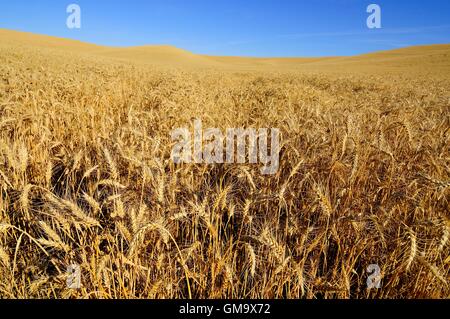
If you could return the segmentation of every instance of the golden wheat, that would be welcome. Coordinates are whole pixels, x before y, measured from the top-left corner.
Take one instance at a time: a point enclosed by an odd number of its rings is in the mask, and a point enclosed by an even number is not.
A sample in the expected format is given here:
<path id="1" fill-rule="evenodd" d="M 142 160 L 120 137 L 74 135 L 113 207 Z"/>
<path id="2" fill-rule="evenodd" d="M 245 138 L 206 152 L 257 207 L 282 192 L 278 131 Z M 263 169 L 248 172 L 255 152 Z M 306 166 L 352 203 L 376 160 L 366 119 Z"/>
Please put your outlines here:
<path id="1" fill-rule="evenodd" d="M 255 59 L 225 58 L 198 56 L 171 48 L 147 48 L 150 58 L 141 57 L 134 48 L 119 58 L 113 53 L 68 43 L 66 47 L 49 47 L 32 37 L 0 31 L 0 55 L 0 296 L 8 298 L 435 298 L 449 297 L 449 241 L 450 159 L 448 105 L 450 88 L 449 47 L 411 48 L 391 54 L 339 59 Z M 172 147 L 171 130 L 192 125 L 196 117 L 212 128 L 279 128 L 282 134 L 279 169 L 274 175 L 261 175 L 258 164 L 174 164 L 170 159 Z M 384 277 L 381 290 L 366 290 L 367 265 L 378 263 Z M 83 289 L 71 290 L 65 284 L 67 266 L 78 263 L 82 269 Z M 166 51 L 178 60 L 167 62 Z"/>

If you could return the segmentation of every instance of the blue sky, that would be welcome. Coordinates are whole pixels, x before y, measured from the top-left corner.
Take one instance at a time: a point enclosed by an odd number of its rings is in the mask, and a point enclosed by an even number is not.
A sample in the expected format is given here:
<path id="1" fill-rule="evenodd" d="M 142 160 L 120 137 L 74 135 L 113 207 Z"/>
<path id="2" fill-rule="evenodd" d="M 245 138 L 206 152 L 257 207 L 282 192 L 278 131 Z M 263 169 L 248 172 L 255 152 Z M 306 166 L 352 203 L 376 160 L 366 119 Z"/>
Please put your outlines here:
<path id="1" fill-rule="evenodd" d="M 216 55 L 263 56 L 323 56 L 350 55 L 422 44 L 450 43 L 450 0 L 238 0 L 66 0 L 15 0 L 0 2 L 0 28 L 12 29 L 76 39 L 99 44 L 118 46 L 130 46 L 150 44 L 169 44 L 198 53 Z M 66 8 L 71 2 L 81 6 L 81 29 L 67 29 L 66 24 Z M 366 23 L 368 15 L 366 8 L 372 2 L 381 6 L 382 29 L 368 29 Z"/>

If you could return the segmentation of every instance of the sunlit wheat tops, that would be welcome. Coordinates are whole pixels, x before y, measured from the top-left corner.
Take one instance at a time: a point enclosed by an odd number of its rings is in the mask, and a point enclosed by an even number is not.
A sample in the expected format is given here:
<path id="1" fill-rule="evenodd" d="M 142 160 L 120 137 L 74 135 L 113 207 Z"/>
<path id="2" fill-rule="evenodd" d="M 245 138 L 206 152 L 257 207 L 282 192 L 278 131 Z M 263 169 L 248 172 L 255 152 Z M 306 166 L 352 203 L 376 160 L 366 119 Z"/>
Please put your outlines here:
<path id="1" fill-rule="evenodd" d="M 7 298 L 436 298 L 450 297 L 450 212 L 449 127 L 450 47 L 409 48 L 392 54 L 364 56 L 344 60 L 253 59 L 202 57 L 169 47 L 121 51 L 120 56 L 82 44 L 49 47 L 43 39 L 38 41 L 30 35 L 0 33 L 0 296 Z M 190 124 L 192 119 L 201 119 L 205 127 L 214 127 L 225 133 L 227 128 L 280 128 L 279 168 L 270 175 L 261 175 L 261 165 L 247 161 L 216 164 L 171 162 L 171 130 Z M 368 265 L 381 267 L 381 289 L 367 289 Z M 80 266 L 82 288 L 67 288 L 68 265 Z"/>

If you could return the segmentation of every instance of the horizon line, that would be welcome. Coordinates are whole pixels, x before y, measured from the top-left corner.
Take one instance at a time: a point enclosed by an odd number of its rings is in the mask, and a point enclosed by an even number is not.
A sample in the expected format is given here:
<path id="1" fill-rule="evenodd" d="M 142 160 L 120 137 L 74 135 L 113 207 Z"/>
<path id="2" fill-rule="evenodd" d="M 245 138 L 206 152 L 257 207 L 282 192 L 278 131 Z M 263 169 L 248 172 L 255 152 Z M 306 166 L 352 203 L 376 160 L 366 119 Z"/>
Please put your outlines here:
<path id="1" fill-rule="evenodd" d="M 0 31 L 5 31 L 21 33 L 31 35 L 48 37 L 56 39 L 76 42 L 99 47 L 115 49 L 130 49 L 135 48 L 158 47 L 169 47 L 188 52 L 195 55 L 209 57 L 239 58 L 260 59 L 290 59 L 299 58 L 297 59 L 306 58 L 320 58 L 324 59 L 328 58 L 351 57 L 356 57 L 364 55 L 385 52 L 394 51 L 409 48 L 419 47 L 440 46 L 450 45 L 450 42 L 446 43 L 433 43 L 401 46 L 391 49 L 377 50 L 348 55 L 327 55 L 305 56 L 262 56 L 240 55 L 216 55 L 200 53 L 195 52 L 181 47 L 166 43 L 154 44 L 147 44 L 126 46 L 101 44 L 93 42 L 81 40 L 75 38 L 59 36 L 16 29 L 11 29 L 0 27 Z"/>

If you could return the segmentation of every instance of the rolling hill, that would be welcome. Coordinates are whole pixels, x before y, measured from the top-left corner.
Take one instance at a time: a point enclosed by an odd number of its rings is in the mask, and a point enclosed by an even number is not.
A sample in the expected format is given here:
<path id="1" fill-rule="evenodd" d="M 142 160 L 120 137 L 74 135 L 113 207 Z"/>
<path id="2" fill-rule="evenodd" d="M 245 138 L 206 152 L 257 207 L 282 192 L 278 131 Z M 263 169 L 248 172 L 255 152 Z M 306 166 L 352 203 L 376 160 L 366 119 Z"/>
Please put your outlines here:
<path id="1" fill-rule="evenodd" d="M 134 62 L 163 66 L 191 68 L 212 68 L 236 70 L 271 70 L 282 71 L 299 70 L 307 72 L 313 71 L 326 72 L 365 72 L 376 73 L 407 72 L 412 74 L 427 73 L 436 75 L 450 73 L 450 44 L 410 47 L 393 50 L 376 52 L 357 56 L 341 57 L 307 58 L 264 58 L 217 56 L 200 55 L 168 45 L 158 46 L 118 47 L 109 47 L 49 36 L 9 30 L 0 29 L 0 39 L 1 45 L 23 46 L 66 51 L 73 53 L 87 54 Z"/>

